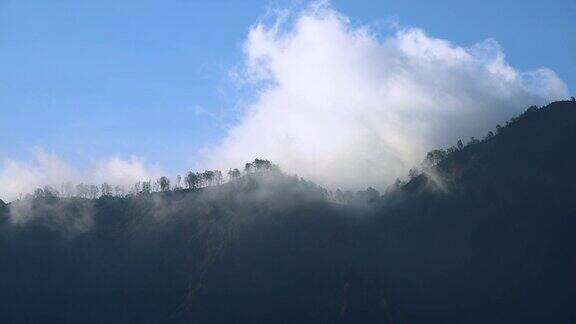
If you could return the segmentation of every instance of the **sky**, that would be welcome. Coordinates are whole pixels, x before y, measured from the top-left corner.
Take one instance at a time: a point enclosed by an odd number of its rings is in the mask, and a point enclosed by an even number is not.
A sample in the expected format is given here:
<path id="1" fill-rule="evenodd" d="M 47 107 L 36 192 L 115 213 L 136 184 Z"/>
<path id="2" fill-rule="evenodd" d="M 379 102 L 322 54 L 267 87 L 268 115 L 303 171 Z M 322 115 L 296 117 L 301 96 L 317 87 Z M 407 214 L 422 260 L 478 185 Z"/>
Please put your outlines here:
<path id="1" fill-rule="evenodd" d="M 172 175 L 202 168 L 239 166 L 255 157 L 270 158 L 289 171 L 300 174 L 324 184 L 341 187 L 386 184 L 423 156 L 424 151 L 488 131 L 488 127 L 517 114 L 525 105 L 540 104 L 567 96 L 576 86 L 576 18 L 576 1 L 485 1 L 479 2 L 449 1 L 183 1 L 50 1 L 0 0 L 0 199 L 10 199 L 34 186 L 62 181 L 114 181 L 123 183 L 164 174 Z"/>

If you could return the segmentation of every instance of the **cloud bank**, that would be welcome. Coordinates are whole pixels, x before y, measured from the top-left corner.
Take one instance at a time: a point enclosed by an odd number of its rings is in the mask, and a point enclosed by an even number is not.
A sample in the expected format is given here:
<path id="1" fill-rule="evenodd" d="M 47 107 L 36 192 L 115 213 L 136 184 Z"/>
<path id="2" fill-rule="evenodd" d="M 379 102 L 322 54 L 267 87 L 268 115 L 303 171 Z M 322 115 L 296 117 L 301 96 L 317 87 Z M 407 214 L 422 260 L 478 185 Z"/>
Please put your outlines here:
<path id="1" fill-rule="evenodd" d="M 146 165 L 142 159 L 133 156 L 125 160 L 117 156 L 95 162 L 80 169 L 72 167 L 68 162 L 53 153 L 38 148 L 32 151 L 32 160 L 26 162 L 10 159 L 0 160 L 0 199 L 10 201 L 32 192 L 37 188 L 48 185 L 58 189 L 64 182 L 71 182 L 75 184 L 83 182 L 99 185 L 104 182 L 128 188 L 138 181 L 157 178 L 162 173 L 158 166 Z"/>
<path id="2" fill-rule="evenodd" d="M 241 103 L 248 102 L 242 117 L 218 145 L 206 151 L 206 159 L 199 164 L 206 168 L 223 170 L 241 166 L 255 158 L 269 159 L 290 173 L 294 173 L 332 188 L 363 189 L 369 186 L 382 189 L 399 177 L 406 175 L 408 169 L 420 163 L 426 152 L 432 149 L 454 145 L 458 139 L 483 136 L 498 123 L 502 123 L 528 107 L 567 97 L 567 86 L 547 67 L 529 71 L 520 71 L 507 64 L 503 51 L 495 40 L 490 39 L 465 47 L 430 36 L 418 28 L 396 28 L 393 33 L 383 35 L 366 26 L 357 26 L 325 1 L 315 2 L 301 10 L 276 12 L 271 21 L 258 23 L 251 27 L 244 45 L 245 60 L 239 73 L 235 74 L 240 82 L 254 91 L 253 99 L 242 98 Z M 0 160 L 0 199 L 12 200 L 39 187 L 50 185 L 57 188 L 64 182 L 112 183 L 128 187 L 138 181 L 157 178 L 162 173 L 159 167 L 146 165 L 140 158 L 110 158 L 76 168 L 54 154 L 36 149 L 32 161 L 26 162 L 9 159 Z M 196 114 L 208 113 L 201 107 L 195 107 Z"/>
<path id="3" fill-rule="evenodd" d="M 380 35 L 367 26 L 355 26 L 327 2 L 315 2 L 303 10 L 292 12 L 282 11 L 269 23 L 261 22 L 251 27 L 244 45 L 246 63 L 238 77 L 256 90 L 256 99 L 247 106 L 243 118 L 229 132 L 219 146 L 210 152 L 209 162 L 213 167 L 222 168 L 237 166 L 256 157 L 269 158 L 286 170 L 332 187 L 359 188 L 370 186 L 382 188 L 399 176 L 403 176 L 411 166 L 418 165 L 428 150 L 453 145 L 457 140 L 483 136 L 496 125 L 516 115 L 530 105 L 541 104 L 567 96 L 567 87 L 552 70 L 544 68 L 523 72 L 509 65 L 501 48 L 495 40 L 489 39 L 468 47 L 462 47 L 445 40 L 432 37 L 419 28 L 399 28 L 391 35 Z"/>

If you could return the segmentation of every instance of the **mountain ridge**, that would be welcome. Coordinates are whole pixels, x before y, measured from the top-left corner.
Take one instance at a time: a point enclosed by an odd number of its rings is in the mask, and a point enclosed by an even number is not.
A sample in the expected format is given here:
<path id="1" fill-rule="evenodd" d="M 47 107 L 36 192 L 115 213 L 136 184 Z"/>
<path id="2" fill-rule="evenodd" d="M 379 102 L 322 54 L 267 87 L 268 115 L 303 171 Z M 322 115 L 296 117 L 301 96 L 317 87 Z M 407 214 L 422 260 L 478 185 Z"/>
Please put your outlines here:
<path id="1" fill-rule="evenodd" d="M 511 323 L 569 322 L 575 320 L 576 281 L 572 275 L 576 270 L 576 241 L 572 234 L 576 226 L 576 180 L 571 170 L 576 162 L 576 102 L 562 100 L 540 108 L 532 108 L 488 137 L 431 154 L 420 173 L 411 171 L 411 178 L 390 188 L 383 196 L 369 189 L 354 196 L 331 197 L 324 188 L 272 168 L 251 173 L 223 185 L 196 189 L 93 199 L 39 196 L 5 204 L 0 201 L 0 264 L 4 265 L 0 278 L 0 316 L 4 321 L 85 322 L 258 322 Z"/>

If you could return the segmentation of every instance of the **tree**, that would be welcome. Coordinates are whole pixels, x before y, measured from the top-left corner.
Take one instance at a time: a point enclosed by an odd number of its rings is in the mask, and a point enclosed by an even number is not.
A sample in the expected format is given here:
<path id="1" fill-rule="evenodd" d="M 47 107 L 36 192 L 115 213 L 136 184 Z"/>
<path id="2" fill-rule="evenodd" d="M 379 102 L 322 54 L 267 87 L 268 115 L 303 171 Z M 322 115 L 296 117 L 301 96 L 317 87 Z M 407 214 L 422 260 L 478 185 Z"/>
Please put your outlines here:
<path id="1" fill-rule="evenodd" d="M 170 181 L 167 177 L 163 176 L 158 179 L 158 181 L 159 187 L 161 191 L 165 192 L 170 190 Z"/>
<path id="2" fill-rule="evenodd" d="M 380 196 L 380 192 L 375 189 L 371 187 L 369 187 L 365 192 L 365 197 L 367 198 L 368 202 L 373 202 L 377 200 Z"/>
<path id="3" fill-rule="evenodd" d="M 214 183 L 217 185 L 221 185 L 223 181 L 223 179 L 222 172 L 218 170 L 214 170 Z"/>
<path id="4" fill-rule="evenodd" d="M 81 198 L 88 198 L 89 194 L 89 186 L 83 183 L 81 183 L 76 186 L 76 194 Z"/>
<path id="5" fill-rule="evenodd" d="M 145 194 L 150 194 L 152 191 L 152 187 L 151 180 L 146 181 L 142 182 L 142 190 L 141 192 Z"/>
<path id="6" fill-rule="evenodd" d="M 131 191 L 133 194 L 137 194 L 140 193 L 141 189 L 141 183 L 140 181 L 136 183 L 135 183 Z"/>
<path id="7" fill-rule="evenodd" d="M 494 133 L 491 131 L 489 131 L 487 135 L 486 139 L 492 139 L 490 138 L 494 137 Z"/>
<path id="8" fill-rule="evenodd" d="M 112 186 L 109 184 L 105 182 L 101 185 L 100 189 L 102 197 L 103 196 L 111 196 L 112 194 Z"/>
<path id="9" fill-rule="evenodd" d="M 446 158 L 448 154 L 446 151 L 437 149 L 427 153 L 427 154 L 424 161 L 424 165 L 427 167 L 431 167 L 436 165 L 442 161 Z"/>
<path id="10" fill-rule="evenodd" d="M 117 184 L 114 188 L 114 190 L 115 196 L 119 197 L 123 197 L 124 195 L 124 188 L 122 186 L 118 185 Z"/>
<path id="11" fill-rule="evenodd" d="M 575 102 L 576 100 L 576 99 L 573 95 L 571 98 L 572 103 L 573 102 Z"/>
<path id="12" fill-rule="evenodd" d="M 33 197 L 37 199 L 37 198 L 41 198 L 44 197 L 44 193 L 43 189 L 39 188 L 37 188 L 33 193 Z"/>
<path id="13" fill-rule="evenodd" d="M 538 107 L 534 105 L 530 106 L 525 112 L 525 114 L 529 114 L 534 112 L 538 110 Z"/>
<path id="14" fill-rule="evenodd" d="M 97 185 L 92 184 L 90 185 L 89 186 L 89 198 L 94 199 L 98 198 L 99 193 L 99 189 Z"/>
<path id="15" fill-rule="evenodd" d="M 416 178 L 420 173 L 418 169 L 415 167 L 414 167 L 410 169 L 408 173 L 409 178 L 412 179 Z"/>
<path id="16" fill-rule="evenodd" d="M 73 196 L 74 194 L 74 187 L 72 183 L 68 181 L 68 182 L 63 183 L 61 186 L 61 193 L 63 196 L 64 197 L 69 198 Z"/>
<path id="17" fill-rule="evenodd" d="M 198 173 L 194 173 L 190 171 L 186 176 L 185 181 L 188 187 L 188 189 L 196 189 L 199 187 L 200 181 L 200 177 Z"/>
<path id="18" fill-rule="evenodd" d="M 496 133 L 499 134 L 500 134 L 502 129 L 501 125 L 497 124 L 496 127 Z"/>
<path id="19" fill-rule="evenodd" d="M 270 161 L 261 159 L 255 159 L 253 163 L 252 164 L 255 170 L 257 171 L 261 171 L 270 170 L 272 167 L 272 165 Z"/>
<path id="20" fill-rule="evenodd" d="M 461 150 L 463 149 L 463 145 L 462 140 L 458 140 L 457 145 L 458 149 Z"/>
<path id="21" fill-rule="evenodd" d="M 247 174 L 251 173 L 254 169 L 254 167 L 252 163 L 246 163 L 244 167 L 244 172 Z"/>
<path id="22" fill-rule="evenodd" d="M 214 171 L 205 170 L 201 175 L 201 178 L 204 185 L 206 186 L 213 185 L 214 180 L 215 176 Z"/>
<path id="23" fill-rule="evenodd" d="M 228 175 L 230 180 L 235 180 L 240 178 L 241 174 L 239 170 L 240 169 L 234 168 L 236 169 L 231 169 L 228 171 Z"/>
<path id="24" fill-rule="evenodd" d="M 179 190 L 183 188 L 181 187 L 182 177 L 179 175 L 177 175 L 176 179 L 176 183 L 173 189 L 175 190 Z"/>
<path id="25" fill-rule="evenodd" d="M 55 188 L 51 186 L 47 185 L 43 188 L 44 193 L 44 197 L 53 197 L 51 198 L 59 197 L 60 195 L 59 191 Z"/>

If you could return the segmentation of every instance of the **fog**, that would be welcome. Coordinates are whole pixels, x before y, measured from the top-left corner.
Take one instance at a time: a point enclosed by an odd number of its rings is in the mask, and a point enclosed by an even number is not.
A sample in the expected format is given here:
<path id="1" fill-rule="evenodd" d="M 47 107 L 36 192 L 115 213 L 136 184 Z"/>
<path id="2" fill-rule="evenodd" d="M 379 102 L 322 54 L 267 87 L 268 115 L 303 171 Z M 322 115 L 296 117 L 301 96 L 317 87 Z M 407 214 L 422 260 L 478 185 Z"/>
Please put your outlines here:
<path id="1" fill-rule="evenodd" d="M 27 160 L 8 159 L 0 160 L 0 199 L 11 201 L 31 193 L 37 188 L 41 188 L 45 186 L 51 186 L 59 190 L 62 184 L 69 182 L 75 184 L 83 182 L 99 185 L 104 182 L 122 186 L 128 188 L 138 181 L 142 181 L 159 177 L 163 173 L 158 165 L 146 163 L 143 159 L 133 156 L 126 158 L 115 156 L 76 166 L 64 159 L 56 153 L 39 148 L 34 148 L 31 153 L 31 158 Z"/>

